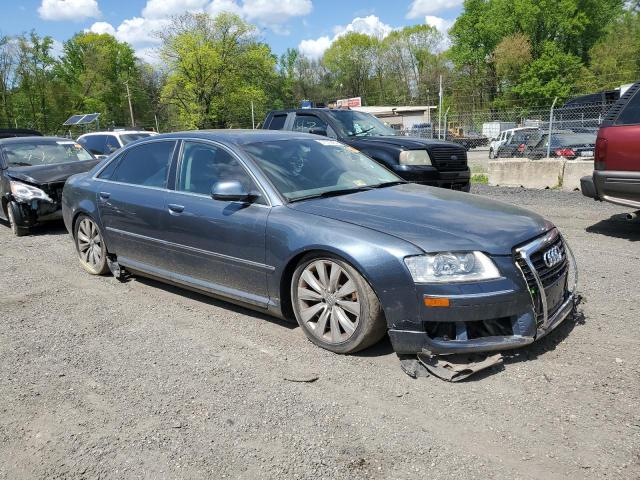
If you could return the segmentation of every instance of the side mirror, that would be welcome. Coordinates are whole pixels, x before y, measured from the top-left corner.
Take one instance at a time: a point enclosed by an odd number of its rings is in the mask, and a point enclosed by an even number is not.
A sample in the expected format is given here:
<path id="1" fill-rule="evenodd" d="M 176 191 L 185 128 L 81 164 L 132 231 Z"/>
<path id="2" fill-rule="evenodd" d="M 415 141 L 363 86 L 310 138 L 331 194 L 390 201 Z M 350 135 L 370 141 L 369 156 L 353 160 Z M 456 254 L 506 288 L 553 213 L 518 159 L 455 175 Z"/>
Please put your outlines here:
<path id="1" fill-rule="evenodd" d="M 316 135 L 325 136 L 326 138 L 327 134 L 327 130 L 326 129 L 318 128 L 311 128 L 308 133 Z"/>
<path id="2" fill-rule="evenodd" d="M 211 194 L 213 199 L 221 201 L 238 201 L 249 202 L 255 198 L 255 195 L 250 192 L 238 181 L 230 181 L 218 182 L 212 187 Z"/>

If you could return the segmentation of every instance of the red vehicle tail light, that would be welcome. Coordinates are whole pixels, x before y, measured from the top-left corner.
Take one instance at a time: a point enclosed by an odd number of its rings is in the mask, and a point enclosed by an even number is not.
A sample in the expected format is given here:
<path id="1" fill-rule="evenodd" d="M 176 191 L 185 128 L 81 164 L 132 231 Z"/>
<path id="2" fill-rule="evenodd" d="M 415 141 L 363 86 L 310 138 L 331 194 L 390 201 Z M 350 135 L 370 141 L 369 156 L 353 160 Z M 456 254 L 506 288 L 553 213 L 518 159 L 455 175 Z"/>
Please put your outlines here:
<path id="1" fill-rule="evenodd" d="M 525 144 L 520 144 L 517 148 L 518 152 L 520 152 L 520 153 L 524 152 L 525 148 Z"/>
<path id="2" fill-rule="evenodd" d="M 607 143 L 607 138 L 598 137 L 596 141 L 595 152 L 595 162 L 594 166 L 596 170 L 605 170 L 606 168 Z"/>
<path id="3" fill-rule="evenodd" d="M 556 156 L 563 157 L 574 157 L 575 155 L 575 151 L 569 148 L 562 148 L 560 149 L 556 149 L 555 152 Z"/>

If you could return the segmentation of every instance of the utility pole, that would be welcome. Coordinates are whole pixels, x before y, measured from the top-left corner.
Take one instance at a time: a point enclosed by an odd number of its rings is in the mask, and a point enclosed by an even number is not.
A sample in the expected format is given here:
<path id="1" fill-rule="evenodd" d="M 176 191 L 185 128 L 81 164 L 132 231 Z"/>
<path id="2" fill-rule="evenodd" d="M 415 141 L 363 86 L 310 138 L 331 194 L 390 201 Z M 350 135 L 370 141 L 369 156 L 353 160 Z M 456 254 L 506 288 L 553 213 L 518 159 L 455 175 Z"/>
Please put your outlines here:
<path id="1" fill-rule="evenodd" d="M 552 138 L 552 128 L 553 122 L 554 108 L 557 101 L 558 97 L 556 96 L 551 107 L 550 113 L 549 124 L 548 134 L 547 145 L 547 158 L 550 158 L 550 154 Z"/>
<path id="2" fill-rule="evenodd" d="M 442 115 L 443 92 L 442 83 L 442 75 L 440 75 L 439 80 L 439 96 L 438 117 L 438 139 L 442 138 L 441 137 Z"/>
<path id="3" fill-rule="evenodd" d="M 131 97 L 128 80 L 123 83 L 126 87 L 127 96 L 130 114 L 131 122 L 132 127 L 135 127 L 135 123 L 133 110 L 132 106 Z"/>
<path id="4" fill-rule="evenodd" d="M 251 111 L 252 125 L 252 129 L 256 130 L 255 129 L 255 125 L 254 108 L 254 103 L 255 102 L 251 101 Z"/>

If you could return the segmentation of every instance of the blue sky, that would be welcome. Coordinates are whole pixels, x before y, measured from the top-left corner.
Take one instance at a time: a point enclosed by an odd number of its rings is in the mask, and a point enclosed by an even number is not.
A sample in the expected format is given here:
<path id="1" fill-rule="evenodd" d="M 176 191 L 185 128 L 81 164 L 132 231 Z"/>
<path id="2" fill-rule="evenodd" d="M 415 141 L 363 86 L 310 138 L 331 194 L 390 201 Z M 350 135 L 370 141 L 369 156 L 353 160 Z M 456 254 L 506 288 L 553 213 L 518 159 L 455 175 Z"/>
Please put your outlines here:
<path id="1" fill-rule="evenodd" d="M 143 58 L 152 59 L 158 41 L 152 33 L 161 30 L 171 16 L 188 10 L 215 13 L 222 11 L 233 11 L 259 27 L 263 38 L 278 55 L 289 47 L 298 47 L 308 56 L 319 57 L 336 37 L 348 31 L 356 31 L 383 36 L 395 28 L 418 23 L 429 23 L 444 32 L 460 12 L 462 0 L 348 0 L 111 0 L 2 0 L 2 14 L 0 18 L 0 33 L 10 35 L 29 31 L 34 28 L 42 35 L 49 35 L 59 42 L 63 42 L 77 32 L 85 29 L 113 34 L 120 40 L 129 42 Z"/>

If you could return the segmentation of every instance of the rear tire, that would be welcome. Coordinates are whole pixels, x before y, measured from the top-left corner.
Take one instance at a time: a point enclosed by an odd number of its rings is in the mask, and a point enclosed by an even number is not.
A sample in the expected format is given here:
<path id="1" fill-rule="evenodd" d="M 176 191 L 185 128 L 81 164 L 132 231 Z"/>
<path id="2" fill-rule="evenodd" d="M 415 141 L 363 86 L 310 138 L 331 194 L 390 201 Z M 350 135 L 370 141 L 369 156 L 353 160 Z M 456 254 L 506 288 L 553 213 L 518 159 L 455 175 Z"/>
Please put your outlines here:
<path id="1" fill-rule="evenodd" d="M 308 255 L 300 262 L 293 275 L 291 286 L 291 298 L 296 319 L 309 340 L 315 344 L 334 353 L 345 354 L 357 352 L 377 343 L 386 333 L 387 325 L 381 305 L 374 291 L 358 271 L 340 258 L 327 254 L 319 255 Z"/>
<path id="2" fill-rule="evenodd" d="M 83 268 L 89 273 L 93 275 L 103 275 L 109 270 L 107 260 L 107 252 L 103 237 L 99 227 L 95 221 L 90 217 L 85 215 L 80 215 L 76 221 L 74 231 L 74 239 L 80 263 Z"/>
<path id="3" fill-rule="evenodd" d="M 490 149 L 489 152 L 489 159 L 494 159 L 495 157 L 493 149 Z"/>
<path id="4" fill-rule="evenodd" d="M 19 237 L 29 235 L 29 229 L 18 225 L 16 217 L 16 211 L 18 211 L 18 206 L 15 202 L 11 202 L 7 204 L 7 216 L 9 223 L 11 229 L 15 236 Z"/>

